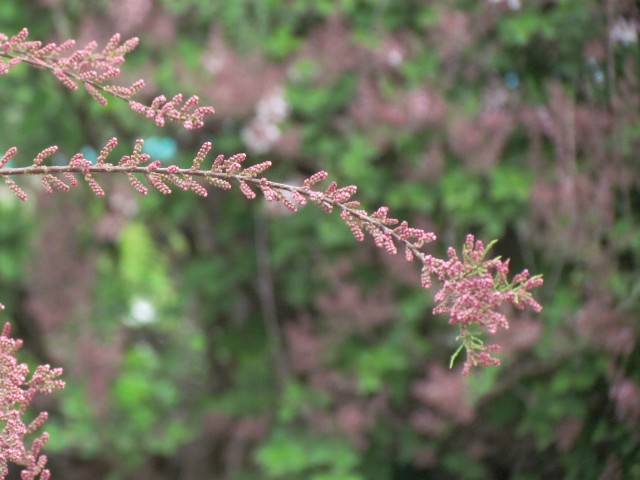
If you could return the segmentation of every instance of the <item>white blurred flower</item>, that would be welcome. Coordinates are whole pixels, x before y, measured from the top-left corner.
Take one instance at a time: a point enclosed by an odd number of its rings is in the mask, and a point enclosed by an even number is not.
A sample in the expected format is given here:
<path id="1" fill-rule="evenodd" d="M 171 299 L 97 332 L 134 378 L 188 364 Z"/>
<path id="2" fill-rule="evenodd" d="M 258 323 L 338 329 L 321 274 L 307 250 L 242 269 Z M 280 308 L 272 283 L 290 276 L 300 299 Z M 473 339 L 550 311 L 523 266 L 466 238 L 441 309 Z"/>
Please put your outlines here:
<path id="1" fill-rule="evenodd" d="M 393 68 L 398 68 L 402 64 L 404 57 L 402 50 L 398 46 L 390 49 L 387 53 L 386 58 L 387 65 Z"/>
<path id="2" fill-rule="evenodd" d="M 506 0 L 507 5 L 509 9 L 514 10 L 518 10 L 521 8 L 521 4 L 520 0 Z M 505 0 L 489 0 L 489 2 L 495 4 L 504 3 L 506 1 Z"/>
<path id="3" fill-rule="evenodd" d="M 268 152 L 276 141 L 280 138 L 281 134 L 280 128 L 274 123 L 264 121 L 258 118 L 254 118 L 249 124 L 244 127 L 241 133 L 242 140 L 251 152 L 257 154 L 262 154 Z"/>
<path id="4" fill-rule="evenodd" d="M 281 89 L 277 89 L 271 91 L 260 99 L 256 106 L 256 113 L 254 117 L 244 128 L 241 133 L 243 141 L 247 147 L 252 153 L 259 154 L 267 153 L 281 136 L 281 131 L 278 124 L 286 119 L 289 113 L 290 108 Z"/>
<path id="5" fill-rule="evenodd" d="M 156 321 L 156 310 L 153 304 L 149 300 L 141 298 L 135 298 L 131 304 L 129 314 L 124 323 L 129 326 L 136 327 L 147 325 Z"/>
<path id="6" fill-rule="evenodd" d="M 609 36 L 612 43 L 618 43 L 626 45 L 638 42 L 637 26 L 634 21 L 623 19 L 625 18 L 620 18 L 615 21 L 609 32 Z"/>
<path id="7" fill-rule="evenodd" d="M 256 107 L 256 118 L 263 121 L 273 123 L 278 123 L 285 120 L 287 118 L 290 109 L 282 91 L 278 89 L 271 92 L 262 98 L 258 103 Z"/>
<path id="8" fill-rule="evenodd" d="M 209 73 L 213 75 L 217 75 L 223 68 L 226 62 L 224 57 L 220 54 L 216 54 L 213 50 L 205 53 L 201 58 L 201 63 L 204 69 Z"/>

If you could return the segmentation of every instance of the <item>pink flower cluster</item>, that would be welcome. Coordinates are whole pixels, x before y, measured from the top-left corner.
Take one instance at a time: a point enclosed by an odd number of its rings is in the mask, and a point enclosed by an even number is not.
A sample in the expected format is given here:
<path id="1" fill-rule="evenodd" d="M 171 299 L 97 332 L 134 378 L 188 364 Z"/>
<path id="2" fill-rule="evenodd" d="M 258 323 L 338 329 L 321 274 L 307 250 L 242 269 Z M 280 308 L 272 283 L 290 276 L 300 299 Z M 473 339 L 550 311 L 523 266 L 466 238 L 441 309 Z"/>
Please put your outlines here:
<path id="1" fill-rule="evenodd" d="M 183 102 L 183 98 L 182 94 L 176 94 L 169 102 L 166 97 L 162 95 L 156 97 L 148 107 L 138 102 L 130 101 L 129 103 L 132 110 L 154 120 L 158 126 L 164 126 L 167 119 L 183 124 L 184 128 L 189 130 L 201 128 L 204 124 L 204 118 L 209 115 L 213 115 L 214 111 L 213 107 L 209 106 L 205 106 L 197 107 L 200 99 L 195 95 Z"/>
<path id="2" fill-rule="evenodd" d="M 429 287 L 432 275 L 436 276 L 443 285 L 435 296 L 436 307 L 432 310 L 434 314 L 449 314 L 449 324 L 455 324 L 459 326 L 461 346 L 453 357 L 464 347 L 467 353 L 467 360 L 464 366 L 464 373 L 467 374 L 472 366 L 485 365 L 498 365 L 499 361 L 490 355 L 500 348 L 496 345 L 485 345 L 473 332 L 473 327 L 480 327 L 492 335 L 500 328 L 508 329 L 509 325 L 506 316 L 500 310 L 505 303 L 510 303 L 518 309 L 523 309 L 528 306 L 538 313 L 542 308 L 529 291 L 543 284 L 542 276 L 531 277 L 527 269 L 508 280 L 509 261 L 502 261 L 500 257 L 484 260 L 493 243 L 485 247 L 483 242 L 475 239 L 473 235 L 468 235 L 463 249 L 462 260 L 453 248 L 449 248 L 447 261 L 427 255 L 420 256 L 423 263 L 422 276 L 423 286 Z"/>
<path id="3" fill-rule="evenodd" d="M 197 96 L 192 96 L 183 102 L 183 94 L 178 93 L 170 100 L 161 94 L 152 101 L 150 107 L 130 99 L 145 86 L 144 80 L 140 79 L 127 87 L 107 83 L 121 73 L 120 66 L 125 60 L 125 55 L 135 49 L 139 42 L 137 37 L 122 42 L 119 34 L 114 34 L 103 50 L 98 52 L 96 41 L 91 42 L 84 47 L 66 55 L 75 45 L 75 41 L 71 39 L 59 45 L 52 43 L 44 45 L 39 41 L 27 41 L 28 30 L 24 27 L 19 33 L 10 37 L 0 32 L 0 57 L 8 58 L 8 62 L 0 61 L 0 75 L 9 73 L 10 69 L 20 63 L 24 62 L 39 68 L 50 70 L 63 85 L 72 90 L 77 90 L 79 82 L 83 85 L 86 91 L 101 105 L 107 105 L 103 92 L 128 101 L 132 110 L 154 120 L 158 126 L 164 126 L 166 119 L 183 124 L 186 129 L 196 129 L 204 126 L 204 118 L 214 113 L 213 106 L 198 106 L 199 100 Z"/>
<path id="4" fill-rule="evenodd" d="M 0 34 L 0 55 L 9 59 L 6 65 L 2 62 L 0 68 L 0 74 L 7 74 L 10 68 L 22 62 L 28 63 L 40 68 L 51 70 L 58 79 L 67 87 L 73 90 L 77 90 L 79 82 L 94 87 L 86 90 L 103 105 L 106 101 L 94 88 L 105 89 L 107 81 L 119 75 L 121 71 L 119 67 L 124 61 L 124 56 L 135 48 L 138 44 L 138 38 L 133 38 L 121 43 L 119 34 L 115 34 L 101 52 L 96 52 L 97 42 L 91 42 L 81 49 L 77 49 L 70 54 L 65 56 L 75 45 L 75 41 L 70 39 L 59 45 L 52 43 L 44 45 L 39 41 L 27 41 L 28 30 L 24 27 L 19 33 L 9 38 L 4 34 Z M 130 87 L 114 87 L 118 94 L 131 96 L 144 86 L 144 82 L 139 80 Z"/>
<path id="5" fill-rule="evenodd" d="M 29 369 L 26 364 L 19 364 L 14 355 L 22 347 L 22 340 L 9 338 L 10 324 L 6 323 L 0 335 L 0 391 L 0 424 L 4 425 L 0 434 L 0 479 L 7 476 L 9 462 L 23 467 L 21 474 L 22 480 L 46 480 L 51 477 L 49 470 L 45 468 L 47 457 L 39 452 L 48 439 L 48 433 L 44 433 L 34 440 L 30 449 L 26 447 L 24 437 L 38 429 L 47 420 L 47 412 L 42 412 L 26 426 L 21 418 L 37 392 L 48 394 L 64 387 L 64 381 L 58 379 L 62 373 L 62 369 L 43 365 L 39 365 L 28 380 Z"/>

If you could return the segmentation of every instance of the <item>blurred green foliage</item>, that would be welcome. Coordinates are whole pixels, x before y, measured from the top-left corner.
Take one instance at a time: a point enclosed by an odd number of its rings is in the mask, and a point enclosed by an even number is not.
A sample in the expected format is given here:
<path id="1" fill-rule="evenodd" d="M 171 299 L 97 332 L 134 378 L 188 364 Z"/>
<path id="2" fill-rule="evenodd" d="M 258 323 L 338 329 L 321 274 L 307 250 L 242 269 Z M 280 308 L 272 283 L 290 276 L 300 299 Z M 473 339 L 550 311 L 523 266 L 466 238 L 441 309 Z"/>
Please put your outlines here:
<path id="1" fill-rule="evenodd" d="M 137 2 L 32 1 L 3 3 L 1 31 L 10 34 L 27 25 L 35 39 L 109 35 L 115 31 L 141 36 L 142 47 L 129 58 L 130 77 L 150 79 L 150 94 L 198 93 L 204 102 L 220 88 L 228 118 L 218 118 L 202 132 L 160 131 L 112 100 L 106 108 L 65 90 L 45 73 L 19 66 L 3 79 L 0 148 L 20 147 L 15 164 L 25 164 L 42 148 L 56 143 L 67 156 L 83 148 L 96 150 L 115 134 L 124 153 L 137 137 L 145 138 L 147 151 L 162 161 L 186 165 L 202 141 L 213 140 L 216 151 L 227 155 L 250 147 L 242 133 L 275 76 L 291 111 L 277 128 L 298 136 L 294 147 L 280 145 L 249 158 L 274 160 L 273 180 L 293 181 L 323 168 L 341 184 L 358 184 L 358 197 L 370 210 L 387 203 L 395 216 L 433 229 L 439 237 L 434 253 L 462 243 L 467 232 L 498 242 L 496 254 L 512 258 L 512 267 L 546 275 L 542 314 L 531 320 L 536 333 L 527 334 L 527 317 L 513 320 L 500 369 L 479 372 L 464 381 L 445 370 L 456 333 L 431 313 L 431 294 L 419 289 L 417 273 L 369 245 L 358 245 L 340 221 L 308 206 L 293 216 L 247 200 L 238 192 L 212 192 L 205 200 L 181 192 L 140 198 L 115 180 L 107 185 L 107 200 L 92 199 L 86 190 L 77 193 L 79 246 L 67 245 L 44 228 L 45 221 L 61 222 L 70 212 L 45 210 L 46 198 L 29 185 L 33 200 L 22 206 L 0 188 L 0 287 L 9 318 L 43 346 L 32 353 L 65 366 L 69 385 L 57 398 L 49 425 L 51 465 L 60 478 L 82 478 L 80 464 L 108 469 L 111 478 L 348 479 L 464 479 L 637 478 L 639 474 L 640 373 L 637 316 L 640 312 L 640 234 L 638 168 L 638 41 L 614 42 L 613 29 L 638 13 L 622 4 L 612 13 L 596 0 L 542 2 L 334 0 L 157 1 L 148 10 L 126 10 Z M 70 306 L 67 321 L 52 328 L 35 298 L 56 309 L 58 290 L 91 291 Z M 205 58 L 219 51 L 228 56 L 220 71 L 207 69 Z M 39 275 L 53 277 L 47 290 L 32 279 Z M 411 95 L 416 92 L 428 95 L 423 111 Z M 74 260 L 91 267 L 76 273 Z"/>

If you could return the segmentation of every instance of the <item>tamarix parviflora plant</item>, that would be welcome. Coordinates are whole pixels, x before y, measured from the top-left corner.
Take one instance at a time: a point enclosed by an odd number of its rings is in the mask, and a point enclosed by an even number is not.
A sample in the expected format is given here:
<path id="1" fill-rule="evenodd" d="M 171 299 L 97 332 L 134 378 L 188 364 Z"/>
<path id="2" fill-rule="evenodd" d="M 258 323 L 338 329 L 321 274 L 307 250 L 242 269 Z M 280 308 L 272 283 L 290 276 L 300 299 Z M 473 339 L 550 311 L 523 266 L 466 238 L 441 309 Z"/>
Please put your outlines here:
<path id="1" fill-rule="evenodd" d="M 459 347 L 451 359 L 451 365 L 463 348 L 467 354 L 462 373 L 466 375 L 473 366 L 499 365 L 499 360 L 492 355 L 500 346 L 484 343 L 479 332 L 495 333 L 499 327 L 508 328 L 509 324 L 501 308 L 507 302 L 522 310 L 527 306 L 537 312 L 542 308 L 529 292 L 543 283 L 541 276 L 532 276 L 525 270 L 509 279 L 509 261 L 500 258 L 486 259 L 490 246 L 468 235 L 460 258 L 455 249 L 449 247 L 447 259 L 436 258 L 425 251 L 425 245 L 437 239 L 433 233 L 409 226 L 407 222 L 390 217 L 388 207 L 382 206 L 372 212 L 367 212 L 353 196 L 358 188 L 354 185 L 339 187 L 335 181 L 322 188 L 318 186 L 329 177 L 326 171 L 316 172 L 297 185 L 274 182 L 264 175 L 272 163 L 268 161 L 245 167 L 246 154 L 239 153 L 226 158 L 220 154 L 204 168 L 206 158 L 212 148 L 209 142 L 203 144 L 188 167 L 173 164 L 165 166 L 143 151 L 143 139 L 137 139 L 130 154 L 109 162 L 110 155 L 117 144 L 117 138 L 111 138 L 102 147 L 95 163 L 78 153 L 70 157 L 67 165 L 48 166 L 45 161 L 59 149 L 54 145 L 43 149 L 27 167 L 7 167 L 7 163 L 18 153 L 15 146 L 8 149 L 0 158 L 0 175 L 17 198 L 26 202 L 27 194 L 13 178 L 26 175 L 39 177 L 45 192 L 66 191 L 77 185 L 81 176 L 98 197 L 106 194 L 96 177 L 103 175 L 126 175 L 133 188 L 144 196 L 153 188 L 166 195 L 175 187 L 207 197 L 207 185 L 226 190 L 237 186 L 248 199 L 255 199 L 259 192 L 267 201 L 280 203 L 293 212 L 310 202 L 329 214 L 337 209 L 358 242 L 371 235 L 376 246 L 394 255 L 402 248 L 407 261 L 418 261 L 421 265 L 421 287 L 430 288 L 434 275 L 442 286 L 435 296 L 434 314 L 448 314 L 450 323 L 457 327 Z M 177 94 L 170 99 L 160 95 L 147 106 L 132 99 L 144 85 L 142 78 L 128 87 L 110 84 L 119 74 L 126 55 L 138 45 L 138 37 L 122 42 L 119 34 L 114 35 L 101 51 L 95 41 L 78 50 L 73 39 L 59 44 L 28 40 L 27 28 L 10 37 L 0 32 L 0 75 L 8 74 L 19 63 L 50 71 L 68 89 L 77 90 L 80 85 L 101 105 L 106 105 L 108 96 L 127 102 L 132 110 L 162 126 L 168 121 L 177 122 L 189 130 L 201 128 L 206 118 L 214 113 L 212 106 L 199 106 L 199 97 Z M 0 384 L 1 420 L 5 423 L 0 439 L 0 474 L 4 479 L 9 461 L 23 466 L 22 479 L 49 478 L 49 472 L 45 469 L 46 457 L 37 454 L 47 437 L 44 433 L 29 452 L 23 445 L 24 435 L 43 424 L 46 414 L 27 427 L 20 419 L 35 392 L 40 390 L 48 392 L 65 384 L 56 379 L 62 370 L 40 366 L 31 381 L 26 381 L 25 366 L 17 364 L 13 355 L 21 343 L 8 337 L 9 328 L 5 327 L 0 338 L 0 367 L 3 380 Z M 46 383 L 33 380 L 45 376 Z"/>

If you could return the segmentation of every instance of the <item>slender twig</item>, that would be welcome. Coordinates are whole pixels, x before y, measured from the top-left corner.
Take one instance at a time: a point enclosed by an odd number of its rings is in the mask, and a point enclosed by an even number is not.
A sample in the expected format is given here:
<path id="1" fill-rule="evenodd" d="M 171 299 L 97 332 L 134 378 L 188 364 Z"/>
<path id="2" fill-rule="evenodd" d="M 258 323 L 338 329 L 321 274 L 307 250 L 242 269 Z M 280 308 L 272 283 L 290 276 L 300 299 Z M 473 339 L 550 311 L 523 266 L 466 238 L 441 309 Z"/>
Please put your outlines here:
<path id="1" fill-rule="evenodd" d="M 279 387 L 283 390 L 289 377 L 289 370 L 285 354 L 282 331 L 277 314 L 275 296 L 275 291 L 269 255 L 268 234 L 268 225 L 264 215 L 257 211 L 254 216 L 255 234 L 255 247 L 258 271 L 256 282 L 263 320 L 269 341 L 269 345 L 275 366 L 275 372 Z"/>

